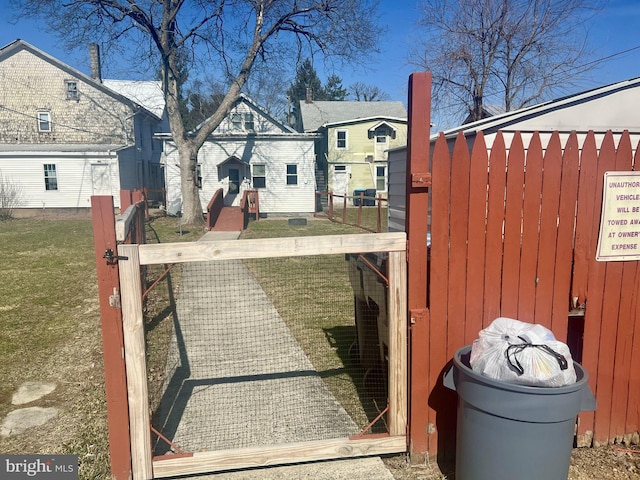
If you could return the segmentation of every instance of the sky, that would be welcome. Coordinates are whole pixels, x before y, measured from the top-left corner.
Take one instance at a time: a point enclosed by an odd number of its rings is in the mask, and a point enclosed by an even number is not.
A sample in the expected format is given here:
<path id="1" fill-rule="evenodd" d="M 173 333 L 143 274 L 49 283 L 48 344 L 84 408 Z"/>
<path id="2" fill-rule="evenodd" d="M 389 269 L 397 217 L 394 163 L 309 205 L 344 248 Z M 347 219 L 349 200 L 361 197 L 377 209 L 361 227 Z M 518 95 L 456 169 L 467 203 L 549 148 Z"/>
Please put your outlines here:
<path id="1" fill-rule="evenodd" d="M 410 65 L 407 56 L 408 47 L 417 30 L 419 0 L 380 0 L 381 21 L 388 29 L 380 43 L 380 52 L 366 68 L 349 69 L 345 68 L 335 72 L 325 71 L 322 65 L 316 65 L 318 73 L 323 83 L 329 74 L 334 73 L 341 77 L 345 88 L 356 82 L 377 86 L 388 95 L 388 99 L 406 103 L 408 77 L 417 68 Z M 589 42 L 595 56 L 585 61 L 603 58 L 608 59 L 593 69 L 589 78 L 576 87 L 575 93 L 640 76 L 640 0 L 606 0 L 606 7 L 593 19 L 589 32 Z M 7 4 L 7 0 L 0 0 L 0 46 L 5 46 L 18 37 L 84 73 L 89 73 L 88 49 L 66 52 L 56 37 L 46 32 L 42 23 L 24 20 L 12 23 L 12 13 Z M 103 64 L 103 71 L 106 78 L 128 79 L 124 69 L 114 70 Z"/>

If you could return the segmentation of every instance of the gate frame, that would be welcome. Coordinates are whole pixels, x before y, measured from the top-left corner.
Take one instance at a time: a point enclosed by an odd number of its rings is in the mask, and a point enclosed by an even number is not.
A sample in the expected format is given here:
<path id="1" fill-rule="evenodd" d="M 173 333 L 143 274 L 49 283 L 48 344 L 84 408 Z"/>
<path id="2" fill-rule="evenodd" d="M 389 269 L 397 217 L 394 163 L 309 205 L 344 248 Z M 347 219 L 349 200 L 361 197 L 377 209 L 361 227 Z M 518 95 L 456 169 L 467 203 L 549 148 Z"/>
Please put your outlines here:
<path id="1" fill-rule="evenodd" d="M 342 458 L 406 452 L 407 444 L 407 346 L 406 293 L 407 285 L 406 236 L 402 233 L 339 235 L 214 242 L 134 245 L 118 245 L 128 399 L 130 420 L 133 480 L 145 480 L 180 475 Z M 293 443 L 271 446 L 177 455 L 159 459 L 152 458 L 144 328 L 141 282 L 141 267 L 145 265 L 239 259 L 271 258 L 330 254 L 369 253 L 389 252 L 389 280 L 388 298 L 389 304 L 389 434 Z"/>

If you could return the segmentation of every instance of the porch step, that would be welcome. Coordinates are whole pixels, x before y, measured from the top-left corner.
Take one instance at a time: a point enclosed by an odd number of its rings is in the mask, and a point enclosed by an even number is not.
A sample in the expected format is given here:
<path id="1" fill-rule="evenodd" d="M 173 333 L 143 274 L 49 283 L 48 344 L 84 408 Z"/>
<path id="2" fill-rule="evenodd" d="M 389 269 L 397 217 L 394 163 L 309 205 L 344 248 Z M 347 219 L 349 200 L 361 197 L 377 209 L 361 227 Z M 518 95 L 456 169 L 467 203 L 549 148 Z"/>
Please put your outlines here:
<path id="1" fill-rule="evenodd" d="M 242 211 L 240 207 L 223 207 L 217 220 L 211 231 L 242 231 L 244 224 Z"/>

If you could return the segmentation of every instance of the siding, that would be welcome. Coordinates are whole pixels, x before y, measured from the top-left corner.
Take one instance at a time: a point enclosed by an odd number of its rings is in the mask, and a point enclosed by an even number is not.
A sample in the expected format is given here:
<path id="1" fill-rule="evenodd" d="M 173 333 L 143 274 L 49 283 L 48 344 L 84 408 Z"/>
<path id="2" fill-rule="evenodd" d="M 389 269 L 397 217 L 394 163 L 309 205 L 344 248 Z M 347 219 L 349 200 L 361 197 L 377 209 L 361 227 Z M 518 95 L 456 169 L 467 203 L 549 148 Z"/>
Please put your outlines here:
<path id="1" fill-rule="evenodd" d="M 0 143 L 27 144 L 57 144 L 61 143 L 98 144 L 133 144 L 131 119 L 132 109 L 120 100 L 93 86 L 83 79 L 68 72 L 26 50 L 21 50 L 0 61 L 0 103 L 3 107 L 0 111 Z M 52 132 L 39 132 L 36 117 L 38 111 L 50 112 L 52 127 Z M 67 100 L 65 80 L 77 81 L 78 100 Z"/>
<path id="2" fill-rule="evenodd" d="M 351 175 L 348 181 L 348 194 L 352 196 L 354 189 L 369 188 L 376 188 L 376 177 L 375 166 L 386 166 L 387 155 L 386 150 L 381 154 L 376 155 L 376 137 L 369 138 L 368 130 L 380 123 L 381 118 L 359 123 L 351 122 L 330 127 L 326 130 L 327 156 L 329 164 L 351 164 Z M 407 137 L 407 128 L 406 123 L 390 121 L 384 121 L 396 129 L 396 139 L 390 138 L 385 148 L 391 149 L 406 145 Z M 337 132 L 347 130 L 347 149 L 336 149 Z M 332 171 L 329 167 L 328 172 L 328 191 L 334 191 Z M 366 161 L 368 155 L 372 157 L 375 163 Z M 377 148 L 378 152 L 383 149 Z M 334 192 L 341 194 L 345 192 Z"/>
<path id="3" fill-rule="evenodd" d="M 406 207 L 406 160 L 407 150 L 406 147 L 388 152 L 388 206 L 388 231 L 405 231 Z"/>
<path id="4" fill-rule="evenodd" d="M 0 154 L 0 172 L 4 180 L 20 187 L 22 191 L 22 201 L 18 207 L 23 208 L 90 208 L 90 198 L 94 193 L 91 164 L 102 164 L 108 166 L 109 172 L 111 193 L 114 197 L 114 205 L 119 208 L 119 194 L 118 187 L 119 169 L 116 153 L 41 153 L 37 157 L 27 154 L 9 153 Z M 47 191 L 45 188 L 43 164 L 55 164 L 58 189 Z"/>
<path id="5" fill-rule="evenodd" d="M 295 135 L 290 138 L 271 139 L 267 138 L 216 140 L 207 141 L 201 149 L 198 156 L 202 174 L 203 182 L 200 199 L 204 210 L 215 191 L 221 187 L 227 193 L 228 179 L 219 177 L 218 165 L 232 157 L 238 157 L 245 165 L 266 164 L 266 188 L 259 189 L 260 209 L 262 213 L 313 213 L 315 206 L 315 184 L 313 139 L 296 139 Z M 178 152 L 172 143 L 166 142 L 166 161 L 165 170 L 166 174 L 167 202 L 169 212 L 179 211 L 177 206 L 181 204 L 180 179 Z M 286 164 L 298 164 L 298 185 L 286 185 Z M 247 174 L 250 175 L 250 170 L 247 166 Z"/>

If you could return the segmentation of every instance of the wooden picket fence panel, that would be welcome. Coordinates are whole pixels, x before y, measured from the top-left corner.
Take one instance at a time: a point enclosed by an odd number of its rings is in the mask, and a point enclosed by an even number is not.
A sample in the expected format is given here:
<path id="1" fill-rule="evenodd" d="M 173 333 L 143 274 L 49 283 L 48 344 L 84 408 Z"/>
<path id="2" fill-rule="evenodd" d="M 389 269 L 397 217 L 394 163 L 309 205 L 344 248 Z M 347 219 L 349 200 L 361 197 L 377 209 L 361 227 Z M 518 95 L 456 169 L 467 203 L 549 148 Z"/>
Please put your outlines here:
<path id="1" fill-rule="evenodd" d="M 441 134 L 432 150 L 431 192 L 430 259 L 428 290 L 429 350 L 427 432 L 428 452 L 446 456 L 454 433 L 444 419 L 454 403 L 440 381 L 443 370 L 458 348 L 472 343 L 479 331 L 500 315 L 541 324 L 551 329 L 559 340 L 574 345 L 573 353 L 590 375 L 590 386 L 597 398 L 597 411 L 579 414 L 578 444 L 582 446 L 619 442 L 638 443 L 640 400 L 640 273 L 639 261 L 595 262 L 601 212 L 604 171 L 632 171 L 638 164 L 638 148 L 634 157 L 628 131 L 616 137 L 608 131 L 598 146 L 594 132 L 589 132 L 580 145 L 575 131 L 563 144 L 559 132 L 554 132 L 546 145 L 535 132 L 525 146 L 522 136 L 517 132 L 508 146 L 499 131 L 489 151 L 480 132 L 470 148 L 468 139 L 460 133 L 453 145 Z"/>

